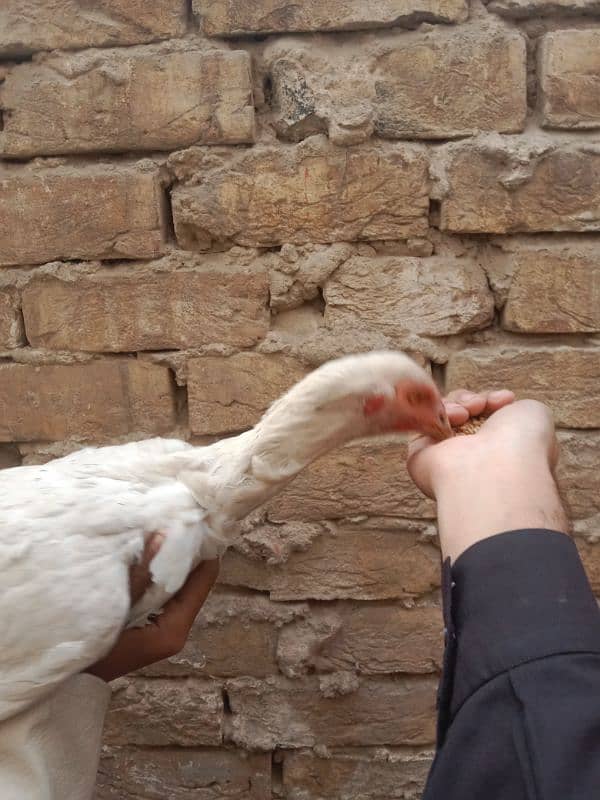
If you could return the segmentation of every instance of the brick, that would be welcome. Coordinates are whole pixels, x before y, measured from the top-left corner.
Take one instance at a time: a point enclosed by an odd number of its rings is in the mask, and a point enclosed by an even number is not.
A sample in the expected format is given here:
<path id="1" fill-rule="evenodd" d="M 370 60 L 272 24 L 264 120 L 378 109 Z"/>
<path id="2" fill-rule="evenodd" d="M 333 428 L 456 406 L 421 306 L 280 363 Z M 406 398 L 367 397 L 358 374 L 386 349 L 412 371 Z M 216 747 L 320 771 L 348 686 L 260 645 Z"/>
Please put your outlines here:
<path id="1" fill-rule="evenodd" d="M 505 348 L 500 351 L 471 349 L 451 355 L 447 370 L 447 389 L 462 387 L 474 390 L 482 390 L 505 387 L 512 389 L 520 396 L 538 400 L 548 404 L 554 413 L 557 424 L 564 427 L 583 428 L 600 427 L 600 353 L 594 348 L 560 347 L 552 349 L 542 347 L 525 349 Z"/>
<path id="2" fill-rule="evenodd" d="M 282 626 L 305 614 L 305 605 L 272 603 L 263 595 L 216 586 L 205 603 L 193 627 L 185 647 L 179 654 L 144 669 L 142 674 L 153 676 L 179 677 L 183 676 L 230 677 L 241 675 L 264 677 L 279 673 L 276 651 L 279 632 Z"/>
<path id="3" fill-rule="evenodd" d="M 247 675 L 261 677 L 277 674 L 278 670 L 275 654 L 277 641 L 277 630 L 272 624 L 262 621 L 244 621 L 237 618 L 220 625 L 215 625 L 208 628 L 200 627 L 195 630 L 182 652 L 149 674 L 157 674 L 170 676 L 181 674 L 197 674 L 209 677 L 234 677 L 238 675 Z"/>
<path id="4" fill-rule="evenodd" d="M 363 674 L 424 673 L 436 672 L 441 666 L 443 643 L 443 622 L 440 609 L 432 606 L 416 607 L 407 609 L 390 602 L 364 604 L 341 602 L 331 605 L 312 605 L 309 615 L 283 627 L 279 637 L 277 655 L 281 671 L 289 677 L 315 672 L 330 672 L 338 670 L 353 670 Z"/>
<path id="5" fill-rule="evenodd" d="M 434 741 L 436 681 L 430 678 L 389 678 L 351 679 L 347 685 L 341 678 L 338 694 L 329 680 L 325 686 L 322 678 L 308 677 L 301 680 L 274 678 L 264 681 L 248 678 L 240 678 L 228 682 L 226 687 L 232 712 L 231 733 L 233 741 L 240 746 L 257 749 L 313 747 L 317 745 L 338 746 L 401 744 L 425 745 Z"/>
<path id="6" fill-rule="evenodd" d="M 439 552 L 433 544 L 420 541 L 425 527 L 416 523 L 399 523 L 395 526 L 390 522 L 381 521 L 365 528 L 344 524 L 339 529 L 319 536 L 303 549 L 294 551 L 282 562 L 269 565 L 230 549 L 224 559 L 220 579 L 224 583 L 268 591 L 272 600 L 299 600 L 308 599 L 325 600 L 344 599 L 367 600 L 400 598 L 407 599 L 429 592 L 439 585 Z"/>
<path id="7" fill-rule="evenodd" d="M 327 30 L 349 30 L 377 28 L 403 24 L 413 26 L 421 22 L 458 22 L 467 19 L 468 7 L 464 0 L 377 0 L 368 4 L 358 0 L 335 0 L 325 5 L 314 0 L 301 3 L 293 3 L 288 0 L 262 0 L 250 4 L 240 0 L 234 0 L 224 3 L 219 0 L 192 0 L 195 13 L 201 17 L 203 30 L 208 36 L 235 36 L 243 34 L 257 34 Z"/>
<path id="8" fill-rule="evenodd" d="M 356 256 L 344 262 L 324 284 L 325 312 L 325 324 L 333 329 L 346 328 L 358 331 L 364 328 L 380 332 L 389 337 L 396 346 L 401 347 L 407 333 L 437 336 L 450 335 L 483 328 L 493 322 L 494 302 L 484 273 L 478 263 L 464 259 L 451 259 L 440 257 L 425 259 L 394 257 L 372 258 Z"/>
<path id="9" fill-rule="evenodd" d="M 14 288 L 8 287 L 0 287 L 0 350 L 5 349 L 10 349 L 18 347 L 24 343 L 24 338 L 23 323 L 20 308 L 20 299 L 18 293 Z"/>
<path id="10" fill-rule="evenodd" d="M 83 441 L 97 441 L 134 432 L 165 433 L 175 425 L 175 401 L 170 372 L 164 367 L 133 360 L 107 360 L 73 365 L 48 364 L 40 366 L 10 363 L 0 364 L 0 406 L 3 410 L 0 426 L 0 441 L 62 440 L 73 437 Z"/>
<path id="11" fill-rule="evenodd" d="M 456 32 L 412 36 L 405 44 L 404 39 L 388 53 L 378 58 L 375 76 L 375 96 L 376 130 L 381 136 L 391 138 L 445 138 L 468 135 L 481 131 L 518 132 L 523 130 L 527 111 L 526 92 L 526 63 L 525 40 L 518 32 L 499 32 L 486 35 L 478 29 L 460 29 Z"/>
<path id="12" fill-rule="evenodd" d="M 141 43 L 184 34 L 186 27 L 185 0 L 96 0 L 92 5 L 85 0 L 30 0 L 25 4 L 19 0 L 4 0 L 0 9 L 0 54 L 12 56 L 22 56 L 38 50 L 71 49 L 96 46 L 122 45 Z"/>
<path id="13" fill-rule="evenodd" d="M 230 800 L 239 798 L 245 800 L 264 800 L 271 797 L 271 755 L 266 753 L 243 753 L 215 748 L 186 750 L 163 748 L 149 750 L 121 747 L 104 748 L 99 769 L 94 800 L 161 800 L 167 797 L 171 800 Z"/>
<path id="14" fill-rule="evenodd" d="M 526 139 L 489 139 L 460 145 L 451 151 L 446 175 L 447 191 L 441 205 L 441 228 L 452 232 L 475 233 L 496 233 L 560 231 L 600 231 L 600 153 L 576 145 L 560 147 L 548 141 L 529 144 Z"/>
<path id="15" fill-rule="evenodd" d="M 31 167 L 0 166 L 0 217 L 3 233 L 0 243 L 0 265 L 41 263 L 59 259 L 98 258 L 106 259 L 125 258 L 151 258 L 160 254 L 163 241 L 163 198 L 155 165 L 100 164 L 85 166 L 65 165 L 53 167 L 35 165 Z"/>
<path id="16" fill-rule="evenodd" d="M 331 145 L 322 135 L 308 139 L 298 145 L 284 148 L 265 145 L 232 153 L 222 166 L 203 169 L 201 185 L 177 185 L 172 192 L 172 206 L 177 240 L 182 247 L 189 249 L 207 249 L 217 243 L 231 243 L 261 247 L 290 243 L 319 243 L 386 238 L 402 239 L 427 232 L 428 196 L 427 158 L 422 150 L 410 145 L 368 145 L 345 149 Z"/>
<path id="17" fill-rule="evenodd" d="M 52 54 L 44 59 L 18 65 L 9 71 L 0 89 L 0 107 L 3 111 L 4 129 L 0 136 L 0 155 L 23 158 L 39 155 L 172 149 L 198 143 L 240 143 L 254 141 L 254 118 L 249 55 L 240 51 L 203 51 L 192 45 L 169 44 L 148 47 Z"/>
<path id="18" fill-rule="evenodd" d="M 540 59 L 540 81 L 542 122 L 545 127 L 583 129 L 600 128 L 600 30 L 581 30 L 557 31 L 542 37 L 539 53 Z"/>
<path id="19" fill-rule="evenodd" d="M 138 800 L 250 800 L 268 800 L 271 796 L 271 755 L 266 753 L 243 753 L 216 748 L 187 750 L 164 748 L 147 750 L 135 748 L 105 748 L 100 762 L 94 800 L 123 800 L 131 798 Z"/>
<path id="20" fill-rule="evenodd" d="M 229 358 L 217 357 L 207 357 L 191 359 L 188 364 L 188 390 L 190 427 L 193 434 L 218 434 L 236 431 L 251 427 L 258 422 L 263 413 L 276 399 L 304 377 L 308 370 L 295 359 L 280 355 L 262 355 L 258 353 L 240 353 Z"/>
<path id="21" fill-rule="evenodd" d="M 533 19 L 543 16 L 564 16 L 582 14 L 597 14 L 600 10 L 600 3 L 596 0 L 493 0 L 488 4 L 488 9 L 504 17 L 515 19 Z"/>
<path id="22" fill-rule="evenodd" d="M 503 315 L 503 325 L 507 330 L 540 333 L 579 333 L 600 331 L 600 255 L 594 242 L 586 243 L 575 240 L 566 244 L 553 243 L 521 247 L 515 245 L 506 257 L 513 274 Z"/>
<path id="23" fill-rule="evenodd" d="M 320 757 L 312 752 L 294 751 L 286 752 L 283 763 L 283 783 L 286 800 L 336 800 L 354 797 L 364 800 L 420 800 L 431 765 L 431 757 L 426 754 L 415 755 L 404 751 L 362 748 L 358 750 L 329 752 L 326 757 Z"/>
<path id="24" fill-rule="evenodd" d="M 593 533 L 598 533 L 598 522 L 600 518 L 600 493 L 599 489 L 600 461 L 600 433 L 593 431 L 582 432 L 568 431 L 558 431 L 560 454 L 557 475 L 561 494 L 566 503 L 570 516 L 576 520 L 591 520 L 593 524 Z"/>
<path id="25" fill-rule="evenodd" d="M 214 682 L 185 679 L 174 681 L 163 679 L 121 679 L 113 684 L 113 693 L 105 724 L 104 735 L 105 742 L 112 745 L 175 746 L 220 745 L 222 740 L 223 700 L 221 687 Z"/>
<path id="26" fill-rule="evenodd" d="M 325 129 L 336 143 L 347 144 L 364 139 L 373 130 L 382 137 L 394 139 L 444 139 L 486 131 L 517 132 L 523 130 L 526 114 L 526 62 L 525 39 L 518 32 L 500 31 L 488 33 L 479 28 L 461 27 L 458 32 L 440 29 L 391 37 L 380 36 L 373 44 L 351 42 L 337 46 L 334 61 L 328 44 L 298 42 L 293 48 L 288 41 L 275 43 L 267 50 L 273 89 L 276 128 L 282 137 L 297 141 L 310 133 Z"/>
<path id="27" fill-rule="evenodd" d="M 406 517 L 434 517 L 433 505 L 418 492 L 403 467 L 406 460 L 406 444 L 400 440 L 389 439 L 376 442 L 358 442 L 344 447 L 321 458 L 306 469 L 268 505 L 269 516 L 272 521 L 301 520 L 309 521 L 365 514 Z"/>
<path id="28" fill-rule="evenodd" d="M 187 255 L 182 258 L 177 255 L 131 269 L 126 266 L 85 271 L 82 264 L 48 270 L 48 274 L 30 282 L 23 291 L 23 311 L 28 339 L 32 346 L 72 351 L 117 352 L 198 347 L 217 343 L 237 347 L 253 346 L 267 334 L 269 322 L 267 273 L 257 264 L 238 266 L 218 256 L 210 260 Z"/>

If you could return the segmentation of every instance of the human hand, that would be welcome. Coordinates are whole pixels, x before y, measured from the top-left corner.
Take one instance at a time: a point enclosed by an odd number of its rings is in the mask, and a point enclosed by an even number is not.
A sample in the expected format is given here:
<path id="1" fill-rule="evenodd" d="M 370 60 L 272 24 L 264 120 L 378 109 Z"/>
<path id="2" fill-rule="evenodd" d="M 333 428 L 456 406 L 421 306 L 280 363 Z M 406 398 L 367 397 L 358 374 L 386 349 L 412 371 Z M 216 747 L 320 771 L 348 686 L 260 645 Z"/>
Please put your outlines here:
<path id="1" fill-rule="evenodd" d="M 454 469 L 457 463 L 461 463 L 462 459 L 481 445 L 480 440 L 472 441 L 473 436 L 468 437 L 458 435 L 440 442 L 430 437 L 419 435 L 413 437 L 409 445 L 407 466 L 411 477 L 421 491 L 431 498 L 435 497 L 433 482 L 440 470 L 447 465 Z M 450 424 L 454 427 L 462 425 L 472 417 L 489 416 L 515 401 L 514 393 L 508 390 L 501 390 L 484 393 L 475 393 L 460 389 L 449 393 L 443 400 Z M 489 424 L 489 418 L 482 428 Z"/>
<path id="2" fill-rule="evenodd" d="M 459 435 L 437 444 L 421 438 L 414 440 L 409 451 L 408 469 L 414 481 L 423 492 L 437 500 L 440 538 L 444 554 L 454 560 L 469 546 L 486 537 L 504 531 L 525 528 L 549 528 L 566 532 L 568 525 L 552 474 L 558 455 L 558 450 L 552 416 L 547 407 L 535 401 L 527 400 L 515 402 L 512 393 L 503 392 L 466 398 L 466 409 L 469 414 L 477 415 L 482 412 L 491 415 L 478 432 L 472 435 Z M 465 396 L 454 392 L 447 400 L 449 417 L 454 425 L 466 422 Z M 457 400 L 463 409 L 453 407 Z"/>
<path id="3" fill-rule="evenodd" d="M 113 647 L 105 657 L 85 671 L 106 681 L 110 681 L 178 653 L 184 646 L 195 619 L 217 578 L 219 567 L 218 560 L 203 562 L 191 572 L 184 586 L 168 601 L 160 615 L 151 623 L 141 628 L 132 628 L 124 630 Z M 151 582 L 150 563 L 160 548 L 164 537 L 160 534 L 155 534 L 147 541 L 141 561 L 130 569 L 130 590 L 132 605 L 143 595 Z"/>

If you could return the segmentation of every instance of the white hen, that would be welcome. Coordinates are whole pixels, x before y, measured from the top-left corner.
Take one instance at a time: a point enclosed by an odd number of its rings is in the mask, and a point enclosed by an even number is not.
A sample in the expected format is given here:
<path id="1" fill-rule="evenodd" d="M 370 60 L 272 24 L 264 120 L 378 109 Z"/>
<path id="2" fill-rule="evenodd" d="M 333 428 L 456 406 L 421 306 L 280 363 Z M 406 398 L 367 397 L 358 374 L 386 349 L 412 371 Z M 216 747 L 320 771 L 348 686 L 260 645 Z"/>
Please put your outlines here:
<path id="1" fill-rule="evenodd" d="M 123 626 L 142 623 L 181 587 L 191 569 L 202 560 L 220 555 L 235 535 L 237 522 L 277 492 L 305 466 L 330 449 L 352 439 L 395 430 L 420 430 L 441 439 L 451 432 L 433 379 L 404 354 L 381 352 L 348 357 L 327 364 L 312 373 L 276 402 L 252 430 L 200 449 L 181 441 L 154 439 L 117 446 L 85 449 L 42 466 L 19 467 L 0 472 L 0 719 L 7 718 L 37 700 L 59 682 L 97 661 L 110 649 Z M 145 533 L 163 531 L 166 539 L 151 565 L 153 584 L 134 608 L 130 608 L 127 571 L 143 550 Z"/>

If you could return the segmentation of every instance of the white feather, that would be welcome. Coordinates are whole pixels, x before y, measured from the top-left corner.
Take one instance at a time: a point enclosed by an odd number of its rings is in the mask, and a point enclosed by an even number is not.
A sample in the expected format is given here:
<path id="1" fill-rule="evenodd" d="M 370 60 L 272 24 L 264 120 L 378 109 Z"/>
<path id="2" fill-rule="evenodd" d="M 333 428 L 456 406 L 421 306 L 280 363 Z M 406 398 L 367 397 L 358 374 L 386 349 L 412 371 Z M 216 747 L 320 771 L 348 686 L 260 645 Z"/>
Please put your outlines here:
<path id="1" fill-rule="evenodd" d="M 95 662 L 108 652 L 121 630 L 128 624 L 140 624 L 183 585 L 190 570 L 201 561 L 221 554 L 232 537 L 238 520 L 277 492 L 306 465 L 332 447 L 369 432 L 361 412 L 363 396 L 370 393 L 390 394 L 396 381 L 408 376 L 424 381 L 431 380 L 414 362 L 399 353 L 375 353 L 341 359 L 315 371 L 276 403 L 252 431 L 199 449 L 179 440 L 155 439 L 118 446 L 84 449 L 45 465 L 14 468 L 0 472 L 0 719 L 4 719 L 36 701 L 59 682 Z M 128 569 L 142 553 L 145 533 L 161 531 L 166 540 L 150 566 L 154 583 L 133 609 L 129 606 Z"/>

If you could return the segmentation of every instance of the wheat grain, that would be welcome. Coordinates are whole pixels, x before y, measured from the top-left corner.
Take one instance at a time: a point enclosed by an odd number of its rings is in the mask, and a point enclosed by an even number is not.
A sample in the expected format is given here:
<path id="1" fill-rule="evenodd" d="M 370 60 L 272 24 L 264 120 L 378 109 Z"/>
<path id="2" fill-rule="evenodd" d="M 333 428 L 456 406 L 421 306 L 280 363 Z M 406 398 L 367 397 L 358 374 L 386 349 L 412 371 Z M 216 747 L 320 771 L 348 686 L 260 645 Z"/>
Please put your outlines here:
<path id="1" fill-rule="evenodd" d="M 458 426 L 453 426 L 454 432 L 457 434 L 464 435 L 462 434 L 470 435 L 474 434 L 479 430 L 486 420 L 486 418 L 482 416 L 478 417 L 474 417 L 470 419 L 462 425 Z"/>

